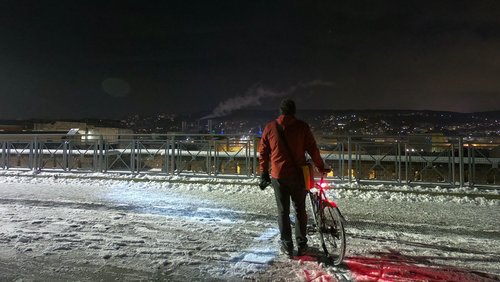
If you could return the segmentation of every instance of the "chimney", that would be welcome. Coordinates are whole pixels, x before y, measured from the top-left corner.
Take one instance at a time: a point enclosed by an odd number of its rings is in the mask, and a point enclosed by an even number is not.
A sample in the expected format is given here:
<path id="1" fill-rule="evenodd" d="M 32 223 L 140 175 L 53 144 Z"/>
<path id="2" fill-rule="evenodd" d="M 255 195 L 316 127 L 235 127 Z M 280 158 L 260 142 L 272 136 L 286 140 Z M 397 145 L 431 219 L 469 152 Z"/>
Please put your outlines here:
<path id="1" fill-rule="evenodd" d="M 213 126 L 213 122 L 210 118 L 208 121 L 207 128 L 208 126 L 208 133 L 212 133 Z"/>

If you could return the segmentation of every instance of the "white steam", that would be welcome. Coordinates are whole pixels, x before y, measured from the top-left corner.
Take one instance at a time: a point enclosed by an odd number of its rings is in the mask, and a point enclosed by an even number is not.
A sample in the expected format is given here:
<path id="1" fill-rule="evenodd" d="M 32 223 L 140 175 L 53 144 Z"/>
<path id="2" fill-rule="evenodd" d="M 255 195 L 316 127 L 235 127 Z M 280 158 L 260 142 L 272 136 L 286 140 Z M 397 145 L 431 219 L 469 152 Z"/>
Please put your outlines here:
<path id="1" fill-rule="evenodd" d="M 220 117 L 227 115 L 236 110 L 252 106 L 258 106 L 262 104 L 261 100 L 265 98 L 269 98 L 282 97 L 293 94 L 299 89 L 317 87 L 330 87 L 334 85 L 332 82 L 328 82 L 319 80 L 315 80 L 303 83 L 299 83 L 291 87 L 285 91 L 278 92 L 267 89 L 261 86 L 255 87 L 250 88 L 244 95 L 231 98 L 219 103 L 212 113 L 200 119 L 206 119 Z"/>

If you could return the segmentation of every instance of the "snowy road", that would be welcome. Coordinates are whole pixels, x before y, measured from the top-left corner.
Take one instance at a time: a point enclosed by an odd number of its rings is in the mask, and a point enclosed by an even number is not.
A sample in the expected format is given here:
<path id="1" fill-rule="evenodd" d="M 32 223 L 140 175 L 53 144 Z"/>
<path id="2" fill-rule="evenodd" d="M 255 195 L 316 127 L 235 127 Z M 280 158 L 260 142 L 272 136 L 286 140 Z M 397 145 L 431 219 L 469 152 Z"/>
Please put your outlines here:
<path id="1" fill-rule="evenodd" d="M 273 195 L 269 189 L 262 192 L 249 180 L 186 183 L 186 181 L 140 181 L 54 177 L 0 175 L 0 281 L 107 281 L 111 280 L 142 281 L 158 280 L 173 281 L 239 281 L 243 280 L 280 281 L 374 281 L 378 279 L 397 280 L 495 281 L 500 279 L 500 212 L 498 200 L 469 201 L 443 197 L 433 200 L 424 194 L 410 198 L 389 196 L 385 193 L 369 192 L 338 191 L 338 203 L 348 220 L 348 247 L 346 263 L 338 268 L 325 263 L 315 236 L 310 237 L 313 254 L 289 260 L 280 255 L 277 248 L 278 236 Z"/>

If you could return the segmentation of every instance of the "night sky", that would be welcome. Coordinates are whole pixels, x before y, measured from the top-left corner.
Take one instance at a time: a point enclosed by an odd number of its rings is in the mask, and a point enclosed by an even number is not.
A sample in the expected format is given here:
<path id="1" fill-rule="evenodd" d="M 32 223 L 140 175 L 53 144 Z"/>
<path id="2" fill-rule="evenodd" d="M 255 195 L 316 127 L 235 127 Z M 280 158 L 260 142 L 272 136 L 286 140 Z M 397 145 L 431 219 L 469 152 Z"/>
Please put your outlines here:
<path id="1" fill-rule="evenodd" d="M 121 118 L 130 114 L 181 113 L 203 112 L 207 115 L 220 116 L 241 108 L 276 109 L 279 100 L 285 96 L 296 98 L 298 109 L 422 109 L 464 112 L 500 110 L 500 0 L 383 1 L 235 1 L 62 1 L 0 1 L 0 119 L 51 118 Z"/>

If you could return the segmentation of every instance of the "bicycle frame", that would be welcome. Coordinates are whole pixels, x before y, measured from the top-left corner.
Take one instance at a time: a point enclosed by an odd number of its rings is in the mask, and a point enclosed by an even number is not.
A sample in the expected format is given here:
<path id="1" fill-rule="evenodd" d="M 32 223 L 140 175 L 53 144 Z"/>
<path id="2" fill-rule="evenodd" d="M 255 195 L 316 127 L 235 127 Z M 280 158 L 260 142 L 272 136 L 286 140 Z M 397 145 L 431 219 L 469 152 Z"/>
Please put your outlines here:
<path id="1" fill-rule="evenodd" d="M 309 190 L 308 192 L 312 211 L 312 214 L 314 222 L 314 228 L 319 228 L 318 213 L 318 212 L 323 206 L 326 201 L 329 201 L 327 197 L 326 196 L 325 190 L 323 186 L 324 180 L 323 176 L 322 175 L 320 182 L 315 182 L 315 187 Z M 323 240 L 322 233 L 320 231 L 319 234 L 322 242 Z"/>
<path id="2" fill-rule="evenodd" d="M 322 175 L 319 183 L 315 181 L 315 187 L 311 189 L 315 189 L 319 190 L 316 192 L 312 192 L 310 189 L 308 192 L 311 198 L 311 202 L 313 200 L 312 198 L 315 194 L 319 196 L 319 199 L 316 201 L 319 201 L 319 205 L 318 205 L 316 210 L 318 210 L 325 205 L 329 205 L 333 208 L 337 209 L 340 215 L 341 219 L 345 225 L 346 221 L 337 205 L 334 201 L 329 199 L 326 195 L 325 189 L 326 190 L 327 190 L 326 185 L 323 184 L 325 184 L 323 175 Z M 314 218 L 316 224 L 317 224 L 317 220 L 318 219 Z M 313 212 L 314 217 L 316 217 L 316 215 L 314 211 Z"/>
<path id="3" fill-rule="evenodd" d="M 316 207 L 319 208 L 326 203 L 331 206 L 331 207 L 336 208 L 338 207 L 336 203 L 334 201 L 327 198 L 325 190 L 326 190 L 326 186 L 324 181 L 324 177 L 322 176 L 319 183 L 317 182 L 315 183 L 315 187 L 312 189 L 316 189 L 319 191 L 315 192 L 314 192 L 310 190 L 309 191 L 310 196 L 314 197 L 315 196 L 320 197 L 314 200 L 319 201 L 320 206 Z"/>
<path id="4" fill-rule="evenodd" d="M 327 256 L 333 255 L 328 248 L 325 242 L 325 233 L 331 244 L 331 236 L 335 236 L 333 244 L 335 249 L 339 248 L 340 254 L 334 259 L 334 264 L 337 265 L 341 263 L 345 254 L 345 233 L 343 225 L 345 221 L 337 205 L 333 200 L 329 200 L 325 193 L 326 187 L 323 174 L 319 183 L 316 182 L 314 188 L 308 191 L 310 198 L 310 200 L 314 222 L 314 232 L 317 232 L 320 238 L 323 249 Z M 333 225 L 325 225 L 324 221 L 325 217 L 324 211 L 327 209 L 335 211 L 329 214 L 335 223 L 334 214 L 337 214 L 339 224 L 337 230 L 337 224 Z M 340 241 L 338 246 L 336 240 Z"/>

